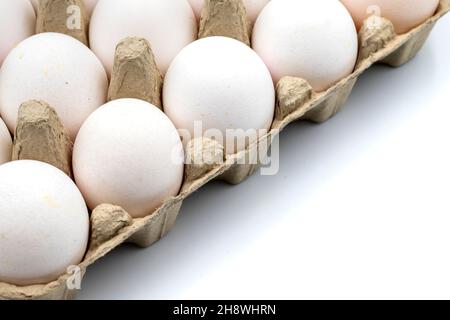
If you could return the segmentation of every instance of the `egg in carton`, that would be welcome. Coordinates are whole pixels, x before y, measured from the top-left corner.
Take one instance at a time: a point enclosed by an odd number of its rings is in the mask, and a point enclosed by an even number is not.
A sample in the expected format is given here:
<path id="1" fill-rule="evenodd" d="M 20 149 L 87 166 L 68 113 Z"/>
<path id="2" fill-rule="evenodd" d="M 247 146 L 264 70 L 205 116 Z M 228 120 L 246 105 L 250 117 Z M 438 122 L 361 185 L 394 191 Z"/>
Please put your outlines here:
<path id="1" fill-rule="evenodd" d="M 275 137 L 289 124 L 300 119 L 320 123 L 329 119 L 339 112 L 346 102 L 359 76 L 375 63 L 384 63 L 396 68 L 408 62 L 418 53 L 438 20 L 450 10 L 450 0 L 441 0 L 437 12 L 424 23 L 405 34 L 397 35 L 391 22 L 383 18 L 372 16 L 367 19 L 359 32 L 359 57 L 354 72 L 323 92 L 315 92 L 306 80 L 294 77 L 283 77 L 276 86 L 277 99 L 275 116 L 271 131 L 239 153 L 227 155 L 222 146 L 215 141 L 207 138 L 200 138 L 190 141 L 186 148 L 185 176 L 183 186 L 179 194 L 167 200 L 159 209 L 145 217 L 133 219 L 122 207 L 105 204 L 94 209 L 90 217 L 91 231 L 89 248 L 83 261 L 53 282 L 46 284 L 21 287 L 0 282 L 0 299 L 73 299 L 80 287 L 82 278 L 88 267 L 123 243 L 130 242 L 142 247 L 150 246 L 165 236 L 174 226 L 184 199 L 212 180 L 219 179 L 234 184 L 240 183 L 257 170 L 266 154 L 260 155 L 259 148 L 268 152 L 268 147 Z M 53 109 L 44 102 L 31 101 L 24 104 L 19 110 L 19 123 L 14 142 L 13 153 L 15 159 L 33 159 L 47 162 L 61 169 L 70 175 L 71 145 L 62 125 Z M 114 99 L 125 97 L 145 100 L 161 107 L 162 77 L 155 64 L 150 45 L 146 40 L 138 38 L 127 38 L 117 46 L 113 72 L 108 97 Z M 199 37 L 218 35 L 231 37 L 249 44 L 250 33 L 242 0 L 231 0 L 224 3 L 219 0 L 208 0 L 201 18 Z M 38 31 L 64 31 L 55 19 L 46 19 L 45 14 L 63 14 L 61 3 L 82 5 L 81 0 L 41 0 L 55 4 L 40 12 L 43 23 Z M 41 109 L 41 122 L 28 115 L 27 108 L 30 104 Z M 24 141 L 21 136 L 29 136 L 31 131 L 34 141 Z M 86 39 L 82 34 L 71 34 L 81 40 Z M 133 77 L 125 77 L 129 70 L 133 70 Z M 374 29 L 373 19 L 381 19 Z M 211 14 L 219 6 L 224 6 L 221 10 Z M 34 126 L 38 121 L 40 128 Z M 196 158 L 204 160 L 199 163 Z"/>

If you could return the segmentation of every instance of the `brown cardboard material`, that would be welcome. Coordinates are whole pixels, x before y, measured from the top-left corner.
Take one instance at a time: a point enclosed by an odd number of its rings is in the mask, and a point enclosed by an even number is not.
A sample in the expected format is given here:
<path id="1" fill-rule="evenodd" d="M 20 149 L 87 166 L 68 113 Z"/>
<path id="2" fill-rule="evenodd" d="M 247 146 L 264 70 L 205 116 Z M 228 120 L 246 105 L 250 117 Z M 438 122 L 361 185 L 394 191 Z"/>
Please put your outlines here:
<path id="1" fill-rule="evenodd" d="M 376 16 L 370 16 L 364 23 L 358 34 L 360 49 L 358 57 L 357 66 L 361 63 L 371 55 L 384 48 L 389 42 L 395 38 L 396 34 L 395 35 L 394 25 L 388 20 L 384 18 Z"/>
<path id="2" fill-rule="evenodd" d="M 277 123 L 282 122 L 284 118 L 300 108 L 305 104 L 312 98 L 313 90 L 309 83 L 305 80 L 300 78 L 287 76 L 281 79 L 278 83 L 276 88 L 277 98 L 277 105 L 275 117 L 275 121 L 273 127 L 277 127 Z"/>
<path id="3" fill-rule="evenodd" d="M 83 0 L 39 0 L 37 15 L 36 33 L 53 32 L 63 33 L 73 37 L 88 46 L 88 25 L 89 19 Z M 80 12 L 73 12 L 71 16 L 68 12 L 68 7 L 73 6 L 80 8 Z"/>
<path id="4" fill-rule="evenodd" d="M 98 248 L 102 244 L 113 238 L 121 230 L 125 227 L 132 225 L 132 218 L 127 212 L 120 207 L 107 204 L 103 204 L 94 209 L 91 215 L 90 222 L 91 229 L 90 236 L 91 239 L 87 256 Z"/>
<path id="5" fill-rule="evenodd" d="M 187 166 L 185 184 L 178 196 L 169 199 L 155 212 L 144 218 L 134 219 L 130 222 L 122 209 L 116 207 L 104 206 L 95 210 L 100 215 L 92 219 L 93 238 L 91 247 L 83 262 L 79 266 L 82 275 L 86 271 L 87 267 L 123 243 L 131 242 L 141 246 L 149 246 L 163 237 L 174 225 L 183 200 L 213 179 L 224 179 L 232 183 L 238 183 L 253 173 L 259 165 L 240 165 L 239 159 L 254 157 L 256 149 L 263 143 L 269 141 L 290 123 L 300 119 L 318 121 L 325 121 L 341 109 L 359 76 L 374 63 L 382 62 L 394 66 L 399 66 L 407 62 L 415 56 L 438 20 L 450 10 L 450 0 L 441 0 L 439 8 L 435 15 L 418 27 L 403 35 L 388 36 L 376 35 L 373 30 L 363 31 L 360 35 L 362 57 L 353 73 L 324 92 L 313 92 L 305 80 L 287 77 L 282 79 L 277 87 L 278 98 L 276 116 L 271 132 L 238 154 L 223 156 L 226 161 L 220 162 L 220 152 L 216 153 L 217 148 L 209 140 L 199 144 L 192 143 L 188 145 L 186 152 L 188 159 L 196 155 L 207 154 L 206 159 L 211 159 L 202 166 Z M 62 275 L 59 279 L 46 285 L 22 287 L 0 283 L 0 297 L 8 299 L 69 299 L 74 297 L 76 290 L 68 288 L 66 284 L 71 275 Z M 386 23 L 379 31 L 385 33 L 389 28 Z M 108 224 L 109 214 L 112 218 Z"/>
<path id="6" fill-rule="evenodd" d="M 35 160 L 48 163 L 56 167 L 72 177 L 72 143 L 62 124 L 61 123 L 55 110 L 46 103 L 41 101 L 32 100 L 22 104 L 19 109 L 17 126 L 15 131 L 12 155 L 12 160 Z"/>
<path id="7" fill-rule="evenodd" d="M 156 64 L 154 56 L 148 41 L 142 38 L 131 37 L 123 40 L 117 45 L 110 85 L 108 95 L 108 100 L 113 100 L 123 98 L 134 98 L 146 101 L 162 109 L 161 93 L 163 82 L 163 78 Z"/>
<path id="8" fill-rule="evenodd" d="M 225 161 L 225 154 L 224 147 L 216 141 L 208 138 L 197 138 L 189 142 L 186 149 L 186 155 L 185 176 L 183 190 L 189 190 L 191 184 L 205 176 L 217 166 Z"/>
<path id="9" fill-rule="evenodd" d="M 206 0 L 201 15 L 199 33 L 199 38 L 203 38 L 211 36 L 223 36 L 232 38 L 240 41 L 250 46 L 250 33 L 246 10 L 242 0 Z"/>

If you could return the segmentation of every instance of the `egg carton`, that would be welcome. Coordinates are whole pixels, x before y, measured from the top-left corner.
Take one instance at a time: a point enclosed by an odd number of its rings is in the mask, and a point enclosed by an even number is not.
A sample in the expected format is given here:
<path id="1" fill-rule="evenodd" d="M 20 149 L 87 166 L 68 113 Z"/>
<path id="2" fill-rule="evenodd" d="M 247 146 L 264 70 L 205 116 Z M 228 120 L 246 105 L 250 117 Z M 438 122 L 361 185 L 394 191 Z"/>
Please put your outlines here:
<path id="1" fill-rule="evenodd" d="M 148 247 L 163 238 L 174 226 L 184 200 L 211 180 L 218 179 L 234 184 L 242 182 L 257 170 L 261 162 L 259 148 L 265 148 L 289 124 L 298 120 L 305 120 L 320 123 L 329 119 L 339 112 L 346 102 L 359 76 L 375 63 L 383 63 L 394 67 L 398 67 L 408 62 L 418 53 L 438 20 L 450 10 L 450 0 L 442 0 L 435 15 L 406 34 L 396 35 L 392 23 L 380 17 L 369 17 L 359 33 L 360 52 L 357 64 L 353 73 L 324 92 L 314 92 L 308 82 L 300 78 L 288 77 L 281 79 L 276 88 L 277 96 L 276 115 L 270 132 L 251 145 L 244 151 L 231 155 L 226 155 L 222 148 L 214 141 L 204 138 L 189 144 L 186 149 L 186 156 L 188 160 L 200 155 L 207 160 L 204 164 L 186 164 L 184 184 L 178 196 L 170 198 L 158 209 L 144 218 L 132 219 L 129 214 L 119 207 L 107 204 L 99 206 L 91 213 L 91 237 L 88 251 L 83 261 L 57 280 L 47 284 L 21 287 L 0 282 L 0 299 L 73 299 L 78 291 L 78 287 L 88 267 L 125 242 L 133 243 L 141 247 Z M 155 87 L 161 86 L 161 78 L 157 74 L 150 80 Z M 79 4 L 80 0 L 54 0 L 58 2 L 67 1 L 71 3 Z M 214 32 L 202 25 L 199 31 L 208 29 L 208 35 L 214 35 Z M 229 34 L 229 28 L 219 27 Z M 119 90 L 115 90 L 116 96 L 120 96 Z M 237 21 L 242 24 L 242 19 L 238 18 L 233 24 Z M 154 96 L 146 100 L 155 101 Z M 237 18 L 230 15 L 229 20 Z M 377 28 L 373 27 L 374 23 L 378 23 Z M 259 164 L 241 164 L 243 163 L 259 163 Z M 218 31 L 215 35 L 223 35 Z"/>

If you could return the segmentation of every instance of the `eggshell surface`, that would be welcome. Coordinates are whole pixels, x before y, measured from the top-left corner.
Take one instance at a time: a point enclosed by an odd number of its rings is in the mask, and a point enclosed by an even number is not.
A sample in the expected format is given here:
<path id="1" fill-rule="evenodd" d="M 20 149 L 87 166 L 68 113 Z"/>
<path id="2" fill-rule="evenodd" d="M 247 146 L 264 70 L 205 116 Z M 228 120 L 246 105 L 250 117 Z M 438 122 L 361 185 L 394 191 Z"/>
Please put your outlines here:
<path id="1" fill-rule="evenodd" d="M 68 267 L 80 263 L 86 251 L 89 234 L 89 217 L 87 208 L 80 192 L 70 178 L 61 171 L 45 163 L 34 161 L 14 161 L 0 166 L 0 233 L 1 237 L 0 246 L 0 281 L 12 284 L 21 285 L 44 284 L 57 279 L 61 275 L 67 272 Z"/>
<path id="2" fill-rule="evenodd" d="M 194 123 L 201 123 L 202 131 L 200 135 L 207 130 L 217 130 L 221 132 L 223 138 L 220 142 L 226 146 L 230 143 L 229 139 L 234 139 L 231 135 L 227 135 L 226 130 L 234 130 L 269 129 L 273 121 L 275 100 L 274 86 L 269 71 L 257 54 L 247 46 L 234 39 L 222 37 L 209 37 L 197 41 L 184 48 L 174 60 L 167 73 L 163 92 L 164 110 L 178 129 L 189 130 L 191 138 L 198 138 Z M 246 147 L 248 143 L 236 148 L 226 148 L 228 153 L 239 151 Z M 242 133 L 239 138 L 246 137 Z M 255 142 L 253 138 L 249 143 Z"/>
<path id="3" fill-rule="evenodd" d="M 243 2 L 247 11 L 247 14 L 249 19 L 251 23 L 254 23 L 259 14 L 264 7 L 271 0 L 244 0 Z M 190 3 L 192 7 L 197 18 L 198 19 L 200 19 L 205 0 L 188 0 Z"/>
<path id="4" fill-rule="evenodd" d="M 3 61 L 13 47 L 23 40 L 29 37 L 35 33 L 36 17 L 32 7 L 28 0 L 0 0 L 0 7 L 0 67 Z"/>
<path id="5" fill-rule="evenodd" d="M 424 22 L 427 19 L 433 15 L 439 4 L 439 0 L 341 0 L 352 15 L 359 30 L 365 19 L 371 15 L 375 14 L 389 19 L 394 25 L 397 33 L 400 34 L 405 33 Z"/>
<path id="6" fill-rule="evenodd" d="M 12 141 L 10 133 L 7 128 L 3 121 L 0 118 L 0 165 L 7 162 L 11 160 L 12 152 Z"/>
<path id="7" fill-rule="evenodd" d="M 71 37 L 56 33 L 42 33 L 27 39 L 19 44 L 6 58 L 0 72 L 0 114 L 10 130 L 15 131 L 19 106 L 24 102 L 34 99 L 46 101 L 55 109 L 71 137 L 74 140 L 81 125 L 88 116 L 97 108 L 105 103 L 108 87 L 108 81 L 106 73 L 101 63 L 93 53 L 80 42 Z"/>
<path id="8" fill-rule="evenodd" d="M 36 12 L 37 12 L 38 6 L 39 4 L 39 0 L 30 0 L 32 4 L 32 5 Z"/>
<path id="9" fill-rule="evenodd" d="M 172 60 L 182 48 L 197 38 L 197 24 L 192 9 L 186 0 L 111 0 L 100 0 L 92 16 L 90 27 L 90 41 L 91 47 L 103 63 L 110 75 L 112 70 L 116 46 L 123 39 L 129 36 L 146 38 L 150 42 L 159 69 L 164 74 Z"/>
<path id="10" fill-rule="evenodd" d="M 184 164 L 183 165 L 184 154 L 181 140 L 176 129 L 164 113 L 154 106 L 141 100 L 133 99 L 122 99 L 112 101 L 101 107 L 89 117 L 83 125 L 74 145 L 73 164 L 75 179 L 91 210 L 101 204 L 107 203 L 121 206 L 134 217 L 142 217 L 151 213 L 169 197 L 177 195 L 180 189 L 183 178 Z"/>
<path id="11" fill-rule="evenodd" d="M 262 58 L 271 72 L 273 78 L 276 83 L 284 76 L 296 76 L 307 80 L 316 92 L 325 90 L 352 72 L 356 62 L 358 51 L 358 36 L 352 18 L 344 6 L 337 0 L 273 0 L 263 10 L 254 26 L 253 35 L 253 48 Z"/>
<path id="12" fill-rule="evenodd" d="M 200 19 L 202 10 L 204 6 L 206 0 L 188 0 L 192 8 L 197 19 Z"/>

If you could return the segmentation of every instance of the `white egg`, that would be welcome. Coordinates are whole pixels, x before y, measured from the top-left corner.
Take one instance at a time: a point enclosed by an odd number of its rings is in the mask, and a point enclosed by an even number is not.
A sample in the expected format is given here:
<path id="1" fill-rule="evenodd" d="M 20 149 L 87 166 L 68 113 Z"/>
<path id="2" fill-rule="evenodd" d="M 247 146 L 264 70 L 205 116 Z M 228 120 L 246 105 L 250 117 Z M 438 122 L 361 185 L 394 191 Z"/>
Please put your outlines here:
<path id="1" fill-rule="evenodd" d="M 83 0 L 89 16 L 91 15 L 98 1 L 99 0 Z M 39 0 L 31 0 L 32 3 L 35 10 L 36 11 L 37 11 Z"/>
<path id="2" fill-rule="evenodd" d="M 365 19 L 374 14 L 387 18 L 393 23 L 397 33 L 404 33 L 419 25 L 432 16 L 438 7 L 440 0 L 341 0 L 353 17 L 358 29 L 360 29 Z"/>
<path id="3" fill-rule="evenodd" d="M 184 155 L 182 143 L 177 131 L 173 125 L 160 109 L 144 101 L 135 99 L 122 99 L 112 101 L 101 107 L 89 117 L 83 125 L 74 145 L 73 162 L 74 175 L 77 183 L 91 209 L 101 204 L 107 203 L 121 206 L 134 217 L 142 217 L 150 214 L 168 198 L 177 195 L 180 189 L 183 178 L 184 165 L 183 160 Z"/>
<path id="4" fill-rule="evenodd" d="M 207 131 L 217 130 L 221 132 L 223 143 L 228 153 L 242 150 L 258 137 L 254 135 L 247 136 L 250 140 L 238 145 L 232 143 L 235 133 L 241 142 L 247 135 L 243 132 L 238 134 L 238 130 L 266 130 L 270 128 L 273 120 L 275 101 L 275 95 L 273 83 L 269 71 L 257 54 L 247 46 L 234 39 L 222 37 L 209 37 L 197 41 L 184 48 L 174 60 L 167 73 L 163 92 L 164 110 L 177 128 L 188 130 L 192 138 L 198 138 L 196 126 L 201 123 L 202 130 L 200 136 Z"/>
<path id="5" fill-rule="evenodd" d="M 75 185 L 65 173 L 45 163 L 34 161 L 14 161 L 0 166 L 0 258 L 0 281 L 18 285 L 44 284 L 54 280 L 66 272 L 68 267 L 79 264 L 85 255 L 89 234 L 89 217 L 87 208 L 81 194 Z"/>
<path id="6" fill-rule="evenodd" d="M 90 41 L 91 47 L 104 64 L 109 74 L 111 74 L 116 46 L 123 39 L 130 36 L 146 38 L 150 42 L 158 66 L 164 75 L 171 61 L 182 48 L 197 38 L 197 25 L 191 8 L 186 0 L 111 0 L 100 0 L 92 16 L 90 27 Z"/>
<path id="7" fill-rule="evenodd" d="M 108 81 L 106 73 L 100 61 L 85 45 L 71 37 L 56 33 L 42 33 L 29 38 L 19 44 L 6 58 L 0 72 L 0 113 L 11 132 L 15 130 L 19 106 L 24 102 L 33 99 L 46 101 L 56 110 L 72 139 L 74 139 L 82 123 L 94 110 L 105 103 L 108 87 Z"/>
<path id="8" fill-rule="evenodd" d="M 255 22 L 259 14 L 264 7 L 271 0 L 244 0 L 243 2 L 247 11 L 247 14 L 249 19 L 251 23 Z M 197 18 L 198 19 L 200 19 L 201 14 L 204 4 L 205 0 L 188 0 L 190 3 L 192 7 Z"/>
<path id="9" fill-rule="evenodd" d="M 7 162 L 11 161 L 12 151 L 12 141 L 10 133 L 7 128 L 3 121 L 0 118 L 0 165 Z"/>
<path id="10" fill-rule="evenodd" d="M 28 0 L 0 0 L 0 7 L 0 66 L 7 55 L 13 47 L 23 40 L 27 38 L 35 33 L 36 17 L 32 7 Z"/>
<path id="11" fill-rule="evenodd" d="M 325 90 L 352 72 L 356 62 L 358 51 L 358 39 L 356 29 L 351 16 L 341 2 L 336 0 L 276 0 L 269 3 L 263 10 L 254 26 L 253 35 L 253 48 L 262 58 L 271 71 L 274 81 L 278 82 L 283 76 L 294 76 L 303 78 L 308 81 L 317 92 Z"/>

